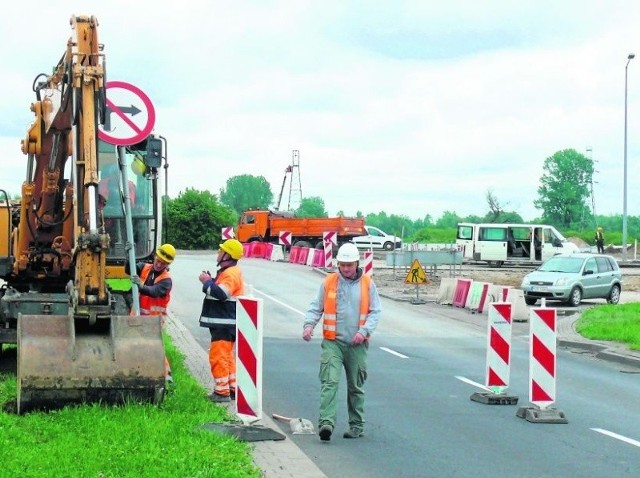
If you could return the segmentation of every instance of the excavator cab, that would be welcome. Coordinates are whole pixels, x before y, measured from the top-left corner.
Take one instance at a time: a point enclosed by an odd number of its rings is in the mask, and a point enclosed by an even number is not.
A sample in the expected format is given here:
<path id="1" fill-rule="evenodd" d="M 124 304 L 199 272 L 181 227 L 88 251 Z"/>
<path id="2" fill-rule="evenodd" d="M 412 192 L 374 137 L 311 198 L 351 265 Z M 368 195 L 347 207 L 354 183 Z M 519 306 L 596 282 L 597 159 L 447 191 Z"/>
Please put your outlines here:
<path id="1" fill-rule="evenodd" d="M 83 402 L 123 403 L 131 400 L 158 403 L 163 400 L 165 383 L 164 351 L 160 316 L 133 316 L 125 299 L 127 291 L 113 285 L 131 281 L 124 273 L 124 258 L 140 260 L 150 257 L 160 239 L 162 225 L 159 212 L 158 161 L 162 162 L 162 143 L 153 138 L 127 148 L 99 142 L 98 131 L 108 113 L 105 84 L 105 56 L 97 35 L 98 22 L 95 17 L 73 16 L 70 23 L 75 34 L 67 41 L 67 49 L 50 75 L 40 74 L 32 84 L 37 100 L 30 106 L 35 118 L 22 143 L 22 151 L 27 157 L 26 176 L 17 210 L 10 213 L 8 198 L 0 199 L 0 237 L 8 237 L 7 247 L 0 246 L 0 278 L 5 282 L 0 288 L 0 343 L 17 342 L 17 410 L 19 414 L 34 409 L 51 409 Z M 133 232 L 132 223 L 138 224 L 137 234 Z M 129 189 L 129 170 L 133 188 Z"/>

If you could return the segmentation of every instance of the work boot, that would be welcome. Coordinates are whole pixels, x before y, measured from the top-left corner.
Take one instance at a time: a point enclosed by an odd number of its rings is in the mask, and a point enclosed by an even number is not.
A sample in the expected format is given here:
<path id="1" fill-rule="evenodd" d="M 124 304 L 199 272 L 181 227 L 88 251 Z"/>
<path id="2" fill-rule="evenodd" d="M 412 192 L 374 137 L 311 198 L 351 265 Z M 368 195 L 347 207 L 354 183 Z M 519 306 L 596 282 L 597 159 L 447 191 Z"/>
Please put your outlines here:
<path id="1" fill-rule="evenodd" d="M 231 401 L 229 396 L 227 395 L 222 395 L 214 392 L 213 394 L 209 395 L 209 398 L 212 402 L 217 403 L 222 403 L 229 402 Z"/>
<path id="2" fill-rule="evenodd" d="M 350 428 L 350 429 L 345 432 L 344 431 L 343 438 L 349 439 L 353 439 L 362 437 L 365 434 L 362 430 L 354 428 Z"/>
<path id="3" fill-rule="evenodd" d="M 325 425 L 327 424 L 320 426 L 319 432 L 320 440 L 323 441 L 329 441 L 331 437 L 333 431 L 333 427 L 330 425 Z"/>

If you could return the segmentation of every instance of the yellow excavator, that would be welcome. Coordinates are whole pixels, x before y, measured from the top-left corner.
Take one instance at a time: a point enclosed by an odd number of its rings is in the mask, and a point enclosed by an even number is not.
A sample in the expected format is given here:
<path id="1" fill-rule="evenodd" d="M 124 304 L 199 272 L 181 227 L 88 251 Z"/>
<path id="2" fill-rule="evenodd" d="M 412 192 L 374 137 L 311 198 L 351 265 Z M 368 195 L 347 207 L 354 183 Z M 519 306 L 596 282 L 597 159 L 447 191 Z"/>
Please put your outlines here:
<path id="1" fill-rule="evenodd" d="M 161 231 L 158 179 L 163 159 L 166 173 L 166 140 L 152 135 L 138 144 L 127 147 L 111 145 L 99 140 L 99 129 L 110 112 L 106 99 L 106 65 L 103 45 L 98 42 L 98 20 L 92 16 L 73 16 L 70 22 L 73 33 L 61 58 L 50 75 L 39 74 L 32 85 L 37 99 L 31 106 L 35 118 L 20 146 L 26 157 L 26 179 L 22 186 L 20 203 L 16 208 L 4 190 L 0 190 L 0 343 L 17 343 L 17 413 L 38 409 L 53 409 L 76 403 L 95 402 L 114 404 L 130 401 L 161 403 L 165 390 L 164 351 L 160 316 L 135 316 L 137 300 L 126 300 L 127 296 L 137 298 L 137 288 L 124 273 L 125 261 L 144 260 L 153 256 Z M 129 181 L 127 170 L 134 171 Z"/>

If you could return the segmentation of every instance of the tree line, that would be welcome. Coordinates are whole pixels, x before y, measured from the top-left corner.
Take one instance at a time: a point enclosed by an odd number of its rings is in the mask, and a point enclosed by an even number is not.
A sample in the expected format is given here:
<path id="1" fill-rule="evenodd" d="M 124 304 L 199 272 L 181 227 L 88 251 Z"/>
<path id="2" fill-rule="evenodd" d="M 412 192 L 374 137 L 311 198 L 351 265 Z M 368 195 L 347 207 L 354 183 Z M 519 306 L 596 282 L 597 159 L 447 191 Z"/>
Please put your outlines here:
<path id="1" fill-rule="evenodd" d="M 355 217 L 364 217 L 367 225 L 375 226 L 390 234 L 401 236 L 405 242 L 451 243 L 455 242 L 457 224 L 461 222 L 484 223 L 536 223 L 553 225 L 566 237 L 579 237 L 589 244 L 594 244 L 595 227 L 604 227 L 606 244 L 622 244 L 622 215 L 593 215 L 589 202 L 591 196 L 594 167 L 593 160 L 573 149 L 565 149 L 545 159 L 537 198 L 533 200 L 534 207 L 542 212 L 538 217 L 524 219 L 515 211 L 507 209 L 490 189 L 486 192 L 487 212 L 484 216 L 471 215 L 461 216 L 454 211 L 445 211 L 437 220 L 427 213 L 419 219 L 412 219 L 405 215 L 388 214 L 383 211 L 376 213 L 357 212 Z M 245 174 L 229 178 L 218 194 L 189 188 L 173 199 L 167 197 L 163 198 L 165 217 L 165 236 L 167 241 L 182 249 L 209 249 L 216 248 L 221 238 L 221 228 L 236 225 L 241 213 L 249 209 L 276 209 L 274 195 L 268 182 L 264 177 Z M 299 206 L 293 213 L 298 217 L 328 217 L 323 198 L 315 196 L 302 199 Z M 629 242 L 640 235 L 640 216 L 628 216 L 627 221 Z M 344 215 L 340 210 L 337 215 Z"/>

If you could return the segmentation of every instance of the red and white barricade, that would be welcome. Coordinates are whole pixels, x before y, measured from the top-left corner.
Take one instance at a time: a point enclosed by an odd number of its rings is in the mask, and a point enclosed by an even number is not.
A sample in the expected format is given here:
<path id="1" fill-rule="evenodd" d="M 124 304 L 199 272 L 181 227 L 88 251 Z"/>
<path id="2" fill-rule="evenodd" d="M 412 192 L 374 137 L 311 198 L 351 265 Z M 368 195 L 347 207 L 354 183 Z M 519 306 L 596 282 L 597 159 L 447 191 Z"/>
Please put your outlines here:
<path id="1" fill-rule="evenodd" d="M 517 416 L 531 422 L 548 423 L 568 423 L 563 412 L 551 407 L 556 400 L 556 358 L 557 322 L 556 309 L 543 307 L 530 309 L 530 346 L 529 369 L 529 399 L 534 407 L 523 407 L 518 410 Z"/>
<path id="2" fill-rule="evenodd" d="M 365 275 L 367 275 L 371 276 L 373 273 L 373 252 L 369 251 L 365 251 L 364 253 L 363 270 Z"/>
<path id="3" fill-rule="evenodd" d="M 455 291 L 454 293 L 453 304 L 454 307 L 459 307 L 464 308 L 465 306 L 469 291 L 473 282 L 473 279 L 457 279 Z"/>
<path id="4" fill-rule="evenodd" d="M 489 392 L 477 392 L 471 395 L 471 400 L 487 404 L 516 404 L 518 400 L 517 396 L 505 394 L 505 391 L 509 386 L 512 328 L 512 303 L 491 303 L 488 308 L 487 346 L 486 359 L 485 387 Z"/>
<path id="5" fill-rule="evenodd" d="M 236 375 L 237 379 L 236 402 L 236 413 L 246 421 L 256 421 L 262 418 L 262 371 L 263 349 L 263 299 L 242 296 L 238 298 L 236 314 L 237 329 L 236 350 Z"/>

